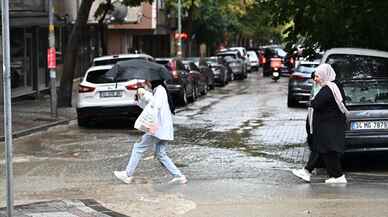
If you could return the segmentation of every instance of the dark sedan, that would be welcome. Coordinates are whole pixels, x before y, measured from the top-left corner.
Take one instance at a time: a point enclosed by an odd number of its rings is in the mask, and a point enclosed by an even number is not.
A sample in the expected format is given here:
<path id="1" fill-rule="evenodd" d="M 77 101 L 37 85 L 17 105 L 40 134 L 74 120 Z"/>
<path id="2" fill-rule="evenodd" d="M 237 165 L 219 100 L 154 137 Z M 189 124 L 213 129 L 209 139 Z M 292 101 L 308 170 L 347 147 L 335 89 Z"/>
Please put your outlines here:
<path id="1" fill-rule="evenodd" d="M 199 69 L 201 74 L 203 74 L 205 77 L 207 82 L 207 86 L 209 90 L 214 88 L 215 84 L 215 76 L 211 67 L 208 63 L 204 58 L 194 57 L 189 59 L 193 60 Z"/>
<path id="2" fill-rule="evenodd" d="M 193 76 L 189 72 L 181 61 L 173 58 L 157 58 L 155 61 L 160 64 L 164 65 L 168 69 L 172 75 L 173 79 L 168 81 L 167 82 L 167 87 L 169 91 L 172 95 L 175 103 L 183 106 L 187 104 L 189 100 L 190 101 L 194 101 L 196 97 L 195 90 L 195 81 Z"/>
<path id="3" fill-rule="evenodd" d="M 207 63 L 209 64 L 212 71 L 213 71 L 215 83 L 216 83 L 222 86 L 226 85 L 230 80 L 234 79 L 234 77 L 233 73 L 230 73 L 226 67 L 223 64 L 219 63 L 218 58 L 216 57 L 210 57 L 206 58 Z"/>
<path id="4" fill-rule="evenodd" d="M 308 102 L 310 98 L 311 89 L 313 84 L 313 80 L 311 79 L 311 75 L 319 64 L 318 62 L 311 62 L 301 61 L 300 63 L 295 70 L 295 72 L 291 74 L 289 79 L 288 86 L 288 91 L 287 104 L 289 107 L 293 107 L 298 105 L 299 104 Z"/>
<path id="5" fill-rule="evenodd" d="M 239 51 L 235 50 L 229 50 L 221 52 L 220 52 L 215 55 L 222 60 L 222 63 L 226 66 L 230 73 L 233 73 L 235 79 L 236 78 L 242 80 L 246 78 L 247 78 L 246 70 L 244 70 L 244 61 L 241 56 Z"/>
<path id="6" fill-rule="evenodd" d="M 203 73 L 201 73 L 199 67 L 195 64 L 193 60 L 189 59 L 183 59 L 182 62 L 187 70 L 188 70 L 190 74 L 193 78 L 194 82 L 194 86 L 195 92 L 194 90 L 195 98 L 196 98 L 200 96 L 201 95 L 206 95 L 208 90 L 207 77 L 207 75 Z"/>

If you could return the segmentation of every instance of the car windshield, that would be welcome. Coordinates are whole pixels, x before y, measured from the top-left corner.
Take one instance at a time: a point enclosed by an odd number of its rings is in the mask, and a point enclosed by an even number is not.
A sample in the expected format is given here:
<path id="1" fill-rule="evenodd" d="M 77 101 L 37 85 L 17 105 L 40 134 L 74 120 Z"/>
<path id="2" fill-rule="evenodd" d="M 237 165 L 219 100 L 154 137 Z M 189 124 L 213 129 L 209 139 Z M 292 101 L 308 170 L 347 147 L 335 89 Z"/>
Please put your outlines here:
<path id="1" fill-rule="evenodd" d="M 310 74 L 315 71 L 315 66 L 311 65 L 298 65 L 298 66 L 295 71 L 305 74 Z"/>
<path id="2" fill-rule="evenodd" d="M 345 101 L 346 105 L 351 105 L 349 106 L 355 105 L 378 104 L 388 104 L 388 80 L 367 80 L 363 81 L 358 81 L 356 82 L 352 81 L 342 82 L 343 89 L 345 93 Z"/>
<path id="3" fill-rule="evenodd" d="M 209 63 L 218 63 L 218 59 L 216 58 L 206 58 L 206 61 Z"/>
<path id="4" fill-rule="evenodd" d="M 250 61 L 251 60 L 257 60 L 258 58 L 255 52 L 249 51 L 248 52 Z"/>
<path id="5" fill-rule="evenodd" d="M 231 61 L 235 61 L 236 59 L 234 54 L 222 54 L 218 55 L 218 56 L 222 57 L 224 61 L 230 62 Z"/>
<path id="6" fill-rule="evenodd" d="M 110 83 L 114 82 L 113 79 L 106 78 L 104 75 L 110 70 L 106 69 L 102 69 L 104 70 L 99 70 L 91 71 L 89 72 L 86 78 L 86 81 L 97 84 L 104 83 Z"/>
<path id="7" fill-rule="evenodd" d="M 131 57 L 132 58 L 119 58 L 113 59 L 99 60 L 95 60 L 93 65 L 95 66 L 108 65 L 113 65 L 120 61 L 123 61 L 137 59 L 144 59 L 146 58 L 139 57 L 135 58 Z"/>
<path id="8" fill-rule="evenodd" d="M 337 54 L 333 54 L 328 57 L 326 63 L 331 64 L 335 71 L 337 75 L 337 79 L 343 80 L 356 79 L 386 78 L 388 78 L 388 58 L 377 57 L 361 55 Z"/>
<path id="9" fill-rule="evenodd" d="M 282 56 L 280 57 L 285 57 L 287 54 L 283 49 L 279 48 L 275 48 L 275 49 L 277 53 L 277 55 Z"/>

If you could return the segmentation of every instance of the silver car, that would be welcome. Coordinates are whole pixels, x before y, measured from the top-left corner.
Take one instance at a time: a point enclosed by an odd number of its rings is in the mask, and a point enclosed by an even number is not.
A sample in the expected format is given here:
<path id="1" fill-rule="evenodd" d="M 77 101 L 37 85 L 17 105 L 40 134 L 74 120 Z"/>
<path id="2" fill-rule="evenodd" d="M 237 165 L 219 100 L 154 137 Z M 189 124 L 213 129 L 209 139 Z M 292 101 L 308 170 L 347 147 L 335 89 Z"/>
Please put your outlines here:
<path id="1" fill-rule="evenodd" d="M 311 76 L 315 69 L 319 64 L 319 62 L 313 62 L 301 61 L 298 65 L 294 72 L 289 76 L 288 91 L 287 104 L 289 107 L 293 107 L 299 104 L 303 104 L 308 102 L 310 98 L 311 89 L 313 84 L 313 80 L 312 80 Z"/>
<path id="2" fill-rule="evenodd" d="M 382 151 L 388 151 L 388 63 L 388 52 L 367 49 L 349 48 L 334 48 L 325 52 L 321 63 L 327 63 L 332 65 L 337 75 L 337 79 L 343 88 L 345 95 L 345 104 L 350 112 L 347 118 L 347 123 L 345 133 L 345 152 Z"/>

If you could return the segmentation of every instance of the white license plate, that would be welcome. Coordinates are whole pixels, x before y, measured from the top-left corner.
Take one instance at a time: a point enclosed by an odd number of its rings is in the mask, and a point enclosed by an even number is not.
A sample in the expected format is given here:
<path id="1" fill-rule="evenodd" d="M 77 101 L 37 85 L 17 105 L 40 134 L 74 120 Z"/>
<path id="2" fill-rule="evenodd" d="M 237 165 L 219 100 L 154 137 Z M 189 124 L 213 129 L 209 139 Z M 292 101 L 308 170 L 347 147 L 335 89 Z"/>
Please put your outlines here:
<path id="1" fill-rule="evenodd" d="M 279 77 L 279 73 L 277 72 L 273 72 L 273 76 L 277 77 L 278 75 Z"/>
<path id="2" fill-rule="evenodd" d="M 355 122 L 351 122 L 351 130 L 356 130 L 379 129 L 388 129 L 388 121 L 357 121 Z"/>
<path id="3" fill-rule="evenodd" d="M 122 91 L 102 91 L 101 93 L 100 91 L 100 96 L 101 98 L 112 97 L 122 97 L 122 93 L 123 95 Z"/>

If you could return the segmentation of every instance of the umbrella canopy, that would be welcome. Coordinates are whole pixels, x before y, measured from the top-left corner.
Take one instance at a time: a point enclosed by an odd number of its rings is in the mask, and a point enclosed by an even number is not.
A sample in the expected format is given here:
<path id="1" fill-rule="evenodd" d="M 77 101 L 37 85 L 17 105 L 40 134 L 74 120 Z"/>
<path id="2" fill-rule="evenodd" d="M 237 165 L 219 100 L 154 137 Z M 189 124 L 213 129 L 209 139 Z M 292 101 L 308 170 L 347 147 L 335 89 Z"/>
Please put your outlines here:
<path id="1" fill-rule="evenodd" d="M 173 78 L 170 73 L 163 65 L 152 62 L 142 59 L 132 59 L 134 60 L 119 61 L 105 74 L 105 78 L 117 82 L 121 81 L 125 81 L 134 79 L 151 80 L 169 80 Z"/>

